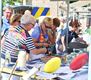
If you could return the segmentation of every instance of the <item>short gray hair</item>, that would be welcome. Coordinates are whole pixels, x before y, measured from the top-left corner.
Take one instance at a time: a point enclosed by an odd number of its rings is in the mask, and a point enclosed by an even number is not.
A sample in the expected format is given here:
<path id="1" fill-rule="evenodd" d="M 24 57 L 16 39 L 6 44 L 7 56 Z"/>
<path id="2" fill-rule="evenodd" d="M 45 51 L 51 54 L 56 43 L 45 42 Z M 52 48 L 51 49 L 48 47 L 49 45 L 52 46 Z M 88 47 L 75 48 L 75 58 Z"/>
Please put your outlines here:
<path id="1" fill-rule="evenodd" d="M 21 18 L 20 22 L 21 20 L 21 24 L 26 25 L 31 23 L 35 24 L 36 23 L 36 19 L 34 18 L 35 17 L 30 14 L 24 14 Z"/>
<path id="2" fill-rule="evenodd" d="M 11 10 L 13 13 L 13 8 L 10 6 L 6 6 L 3 8 L 3 12 L 4 11 L 7 9 Z"/>

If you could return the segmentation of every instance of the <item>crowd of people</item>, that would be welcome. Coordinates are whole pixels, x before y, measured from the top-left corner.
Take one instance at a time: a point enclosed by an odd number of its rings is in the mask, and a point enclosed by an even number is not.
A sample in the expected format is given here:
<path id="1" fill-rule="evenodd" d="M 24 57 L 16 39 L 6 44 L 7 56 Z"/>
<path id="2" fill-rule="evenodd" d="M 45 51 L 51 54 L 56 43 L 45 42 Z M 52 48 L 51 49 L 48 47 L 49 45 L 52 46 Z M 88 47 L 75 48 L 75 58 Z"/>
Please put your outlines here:
<path id="1" fill-rule="evenodd" d="M 1 51 L 1 62 L 3 63 L 5 61 L 7 53 L 10 53 L 10 62 L 16 62 L 17 60 L 19 51 L 22 50 L 26 51 L 26 59 L 27 61 L 31 60 L 30 61 L 35 59 L 39 59 L 39 58 L 51 55 L 58 55 L 62 57 L 63 58 L 67 55 L 71 53 L 73 50 L 74 49 L 67 46 L 72 42 L 72 41 L 75 37 L 75 41 L 81 42 L 82 43 L 86 45 L 89 45 L 83 39 L 79 37 L 79 31 L 80 24 L 76 19 L 69 22 L 69 26 L 71 27 L 71 31 L 70 29 L 66 24 L 66 19 L 60 19 L 56 17 L 57 18 L 45 17 L 40 24 L 34 17 L 29 10 L 26 10 L 23 15 L 21 14 L 15 13 L 17 14 L 13 14 L 13 10 L 12 7 L 8 6 L 9 7 L 4 8 L 4 13 L 2 19 L 3 25 L 2 23 L 2 28 Z M 88 30 L 87 31 L 88 33 Z M 66 44 L 67 43 L 69 44 Z"/>
<path id="2" fill-rule="evenodd" d="M 72 41 L 73 38 L 75 38 L 80 41 L 86 44 L 86 42 L 80 38 L 79 39 L 78 29 L 80 25 L 81 24 L 77 23 L 79 21 L 73 20 L 75 21 L 73 24 L 72 20 L 69 25 L 70 25 L 72 29 L 70 31 L 66 25 L 66 19 L 61 20 L 58 18 L 45 17 L 41 23 L 40 23 L 32 16 L 30 11 L 28 10 L 27 9 L 23 15 L 21 14 L 15 13 L 17 14 L 13 14 L 13 9 L 9 6 L 5 8 L 4 9 L 4 14 L 2 18 L 3 23 L 2 28 L 2 32 L 1 49 L 1 56 L 4 60 L 7 53 L 8 52 L 9 52 L 11 57 L 11 61 L 12 61 L 16 62 L 19 50 L 26 50 L 27 60 L 31 60 L 40 58 L 45 56 L 48 55 L 56 54 L 61 56 L 68 55 L 66 54 L 71 53 L 69 49 L 67 47 L 66 40 L 67 42 L 66 37 L 68 36 L 68 44 Z M 68 35 L 67 36 L 67 31 L 68 33 Z"/>

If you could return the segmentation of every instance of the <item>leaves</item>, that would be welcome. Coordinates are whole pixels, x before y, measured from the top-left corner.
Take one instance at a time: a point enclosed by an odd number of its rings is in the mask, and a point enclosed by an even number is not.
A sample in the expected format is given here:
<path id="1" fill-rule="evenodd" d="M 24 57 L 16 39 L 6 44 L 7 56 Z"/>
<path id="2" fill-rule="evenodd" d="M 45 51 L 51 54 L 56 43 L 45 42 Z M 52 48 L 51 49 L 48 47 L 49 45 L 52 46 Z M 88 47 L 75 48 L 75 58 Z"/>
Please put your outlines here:
<path id="1" fill-rule="evenodd" d="M 4 7 L 5 6 L 8 4 L 11 5 L 15 5 L 15 2 L 19 2 L 20 3 L 22 1 L 18 0 L 3 0 L 2 2 Z"/>

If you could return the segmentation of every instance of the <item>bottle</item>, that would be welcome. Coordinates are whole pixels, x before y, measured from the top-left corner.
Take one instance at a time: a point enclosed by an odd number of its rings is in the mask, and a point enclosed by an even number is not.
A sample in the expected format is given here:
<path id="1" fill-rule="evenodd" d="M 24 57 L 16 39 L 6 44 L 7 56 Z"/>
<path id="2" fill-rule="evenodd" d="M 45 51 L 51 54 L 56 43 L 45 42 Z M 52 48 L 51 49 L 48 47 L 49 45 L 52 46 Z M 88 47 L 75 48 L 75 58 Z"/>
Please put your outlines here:
<path id="1" fill-rule="evenodd" d="M 20 50 L 18 56 L 17 67 L 24 68 L 26 65 L 26 51 L 24 50 Z"/>

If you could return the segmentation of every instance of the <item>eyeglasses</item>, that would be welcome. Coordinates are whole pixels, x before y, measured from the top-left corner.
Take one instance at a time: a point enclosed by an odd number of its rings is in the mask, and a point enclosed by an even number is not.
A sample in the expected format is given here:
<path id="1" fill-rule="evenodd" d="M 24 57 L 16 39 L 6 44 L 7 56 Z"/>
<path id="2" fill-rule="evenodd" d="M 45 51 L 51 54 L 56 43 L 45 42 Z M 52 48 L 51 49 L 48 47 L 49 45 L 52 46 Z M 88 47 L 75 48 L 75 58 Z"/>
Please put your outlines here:
<path id="1" fill-rule="evenodd" d="M 51 25 L 45 24 L 46 28 L 50 28 L 54 25 Z"/>
<path id="2" fill-rule="evenodd" d="M 6 12 L 4 13 L 11 14 L 12 14 L 12 12 Z"/>
<path id="3" fill-rule="evenodd" d="M 34 26 L 36 24 L 31 23 L 30 24 Z"/>

